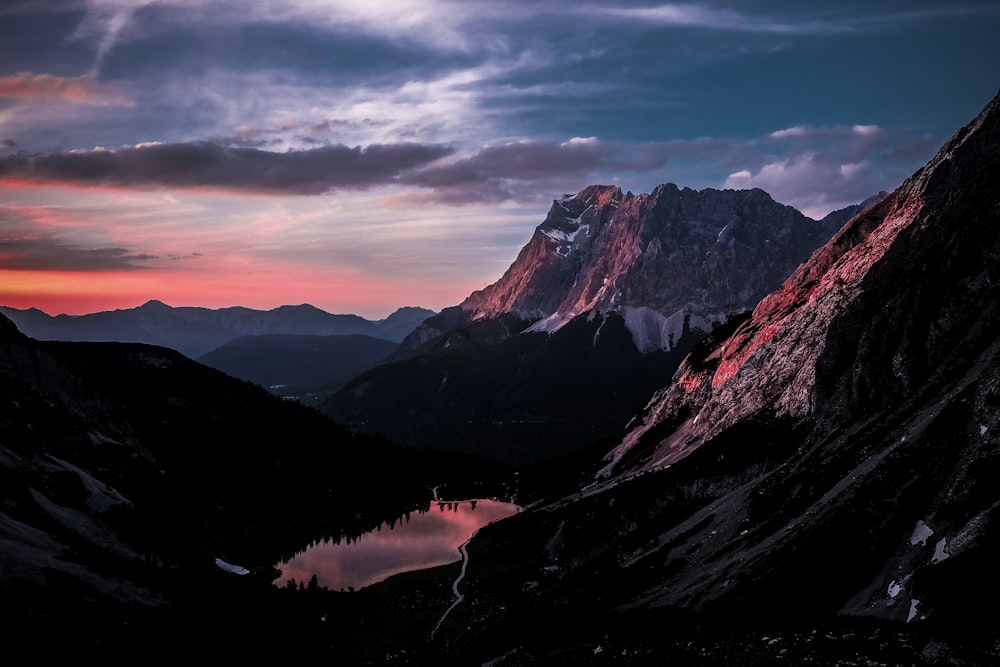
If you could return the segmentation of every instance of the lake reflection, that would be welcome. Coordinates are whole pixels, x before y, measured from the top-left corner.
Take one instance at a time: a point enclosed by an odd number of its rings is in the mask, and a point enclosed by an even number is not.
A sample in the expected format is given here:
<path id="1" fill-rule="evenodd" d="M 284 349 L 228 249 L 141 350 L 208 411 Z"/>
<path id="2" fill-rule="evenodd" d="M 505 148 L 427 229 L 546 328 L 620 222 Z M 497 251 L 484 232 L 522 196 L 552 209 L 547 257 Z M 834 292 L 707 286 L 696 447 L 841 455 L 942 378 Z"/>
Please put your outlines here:
<path id="1" fill-rule="evenodd" d="M 458 502 L 432 501 L 427 511 L 410 514 L 409 520 L 400 519 L 392 529 L 386 524 L 352 542 L 322 542 L 309 547 L 289 560 L 275 566 L 283 573 L 274 583 L 283 587 L 291 578 L 298 582 L 308 582 L 315 573 L 319 586 L 334 590 L 358 589 L 376 583 L 396 574 L 452 563 L 461 560 L 459 549 L 480 527 L 515 514 L 518 510 L 517 505 L 488 499 Z"/>

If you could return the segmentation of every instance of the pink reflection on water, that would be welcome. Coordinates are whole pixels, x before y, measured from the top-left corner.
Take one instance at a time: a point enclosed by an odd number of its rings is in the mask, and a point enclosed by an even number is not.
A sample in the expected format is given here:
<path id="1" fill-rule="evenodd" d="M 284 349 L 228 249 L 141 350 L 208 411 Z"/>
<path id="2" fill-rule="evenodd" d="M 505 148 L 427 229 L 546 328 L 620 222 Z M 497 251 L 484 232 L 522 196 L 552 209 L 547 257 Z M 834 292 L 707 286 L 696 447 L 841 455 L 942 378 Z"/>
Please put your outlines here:
<path id="1" fill-rule="evenodd" d="M 291 578 L 298 582 L 308 582 L 315 573 L 319 586 L 334 590 L 359 589 L 383 580 L 395 574 L 428 568 L 459 561 L 462 557 L 458 549 L 482 526 L 515 514 L 518 510 L 517 505 L 488 499 L 455 502 L 433 501 L 426 512 L 410 514 L 410 521 L 400 520 L 393 529 L 384 524 L 379 529 L 363 535 L 354 542 L 324 542 L 310 546 L 289 560 L 275 566 L 283 573 L 274 583 L 283 587 Z"/>

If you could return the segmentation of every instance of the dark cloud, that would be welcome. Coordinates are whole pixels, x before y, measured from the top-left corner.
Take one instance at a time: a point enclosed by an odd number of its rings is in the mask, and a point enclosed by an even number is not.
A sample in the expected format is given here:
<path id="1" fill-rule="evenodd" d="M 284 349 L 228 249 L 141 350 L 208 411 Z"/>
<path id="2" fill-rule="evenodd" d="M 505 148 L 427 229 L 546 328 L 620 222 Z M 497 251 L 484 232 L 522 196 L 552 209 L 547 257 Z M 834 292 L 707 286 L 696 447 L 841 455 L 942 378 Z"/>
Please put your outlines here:
<path id="1" fill-rule="evenodd" d="M 396 182 L 401 174 L 450 154 L 452 150 L 444 146 L 409 143 L 374 145 L 366 147 L 328 146 L 307 150 L 278 153 L 243 147 L 225 147 L 209 142 L 146 145 L 119 149 L 37 155 L 17 154 L 0 159 L 0 176 L 86 186 L 207 188 L 268 193 L 316 194 L 340 188 L 360 189 Z"/>
<path id="2" fill-rule="evenodd" d="M 0 259 L 4 268 L 16 270 L 69 271 L 93 272 L 100 271 L 131 271 L 145 268 L 143 262 L 158 259 L 155 255 L 135 253 L 125 248 L 117 247 L 85 248 L 50 238 L 40 239 L 0 239 Z"/>
<path id="3" fill-rule="evenodd" d="M 440 161 L 404 175 L 401 182 L 428 190 L 407 196 L 404 200 L 416 203 L 432 202 L 451 205 L 515 200 L 523 202 L 543 200 L 553 192 L 573 191 L 590 184 L 635 182 L 640 192 L 646 187 L 667 181 L 695 187 L 761 187 L 783 202 L 816 211 L 829 206 L 854 203 L 881 189 L 891 189 L 910 173 L 920 158 L 927 159 L 933 152 L 933 144 L 926 136 L 886 130 L 872 125 L 821 128 L 794 127 L 774 132 L 759 139 L 707 138 L 638 144 L 577 138 L 566 142 L 524 141 L 481 148 L 477 153 L 448 162 Z"/>
<path id="4" fill-rule="evenodd" d="M 331 139 L 338 133 L 350 132 L 355 133 L 389 125 L 390 121 L 378 121 L 370 119 L 355 120 L 335 119 L 324 119 L 308 122 L 295 119 L 286 119 L 285 121 L 267 126 L 254 127 L 246 125 L 237 127 L 233 133 L 211 137 L 207 142 L 226 147 L 261 148 L 282 146 L 290 137 L 294 145 L 326 146 L 331 144 Z"/>
<path id="5" fill-rule="evenodd" d="M 430 193 L 416 195 L 419 200 L 450 204 L 503 201 L 511 199 L 547 197 L 554 186 L 558 190 L 569 184 L 576 188 L 596 182 L 606 182 L 609 175 L 624 176 L 653 173 L 664 170 L 669 164 L 681 167 L 690 161 L 720 167 L 733 162 L 733 155 L 741 149 L 732 142 L 722 139 L 703 139 L 657 143 L 633 144 L 622 142 L 606 142 L 593 138 L 577 138 L 561 143 L 542 141 L 524 141 L 482 148 L 476 154 L 447 163 L 437 163 L 405 175 L 402 182 L 430 189 Z"/>

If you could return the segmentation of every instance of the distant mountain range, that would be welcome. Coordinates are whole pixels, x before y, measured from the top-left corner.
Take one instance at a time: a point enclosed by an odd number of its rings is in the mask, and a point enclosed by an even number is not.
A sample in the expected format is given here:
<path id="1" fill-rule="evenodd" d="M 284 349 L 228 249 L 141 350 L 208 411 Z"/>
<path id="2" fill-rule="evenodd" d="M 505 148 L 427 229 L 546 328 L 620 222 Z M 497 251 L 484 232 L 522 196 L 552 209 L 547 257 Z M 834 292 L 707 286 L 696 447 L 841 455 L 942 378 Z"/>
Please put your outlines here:
<path id="1" fill-rule="evenodd" d="M 173 348 L 192 358 L 197 358 L 238 337 L 253 335 L 282 334 L 307 335 L 345 335 L 358 334 L 400 343 L 421 321 L 436 313 L 416 306 L 400 308 L 383 320 L 371 321 L 352 314 L 331 314 L 307 304 L 282 306 L 271 310 L 258 310 L 242 307 L 212 309 L 197 307 L 172 307 L 154 299 L 138 307 L 73 316 L 69 315 L 51 316 L 37 309 L 17 309 L 0 305 L 0 312 L 8 317 L 23 333 L 41 340 L 142 342 Z"/>

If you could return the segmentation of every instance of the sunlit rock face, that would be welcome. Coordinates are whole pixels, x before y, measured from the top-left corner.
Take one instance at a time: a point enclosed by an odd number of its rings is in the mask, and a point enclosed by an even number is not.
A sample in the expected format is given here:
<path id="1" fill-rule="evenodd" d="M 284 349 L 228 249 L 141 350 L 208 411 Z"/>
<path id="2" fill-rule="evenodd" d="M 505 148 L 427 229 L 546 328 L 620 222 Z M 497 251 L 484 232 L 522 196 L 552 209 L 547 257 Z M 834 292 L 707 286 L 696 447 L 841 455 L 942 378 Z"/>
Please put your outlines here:
<path id="1" fill-rule="evenodd" d="M 775 291 L 764 298 L 731 335 L 707 340 L 684 361 L 671 384 L 650 401 L 645 422 L 631 433 L 615 455 L 620 456 L 643 439 L 643 447 L 655 449 L 647 466 L 667 464 L 739 421 L 753 416 L 838 419 L 883 408 L 942 374 L 957 355 L 991 342 L 995 295 L 996 188 L 997 148 L 995 104 L 990 104 L 976 120 L 953 137 L 930 163 L 877 205 L 851 220 Z M 655 424 L 685 415 L 685 427 L 662 439 L 643 437 Z"/>
<path id="2" fill-rule="evenodd" d="M 665 183 L 648 194 L 623 193 L 618 187 L 595 185 L 554 202 L 547 216 L 506 273 L 494 284 L 472 294 L 448 316 L 430 319 L 406 344 L 414 347 L 461 324 L 513 316 L 531 331 L 556 331 L 576 316 L 591 312 L 616 312 L 624 317 L 639 351 L 673 350 L 686 327 L 707 333 L 736 313 L 752 308 L 764 295 L 774 289 L 834 231 L 827 222 L 811 220 L 793 208 L 779 204 L 761 190 L 692 190 Z M 830 214 L 829 220 L 843 220 L 843 211 Z"/>
<path id="3" fill-rule="evenodd" d="M 1000 498 L 994 479 L 1000 468 L 1000 195 L 1000 101 L 994 99 L 974 121 L 954 135 L 931 162 L 878 205 L 853 219 L 746 318 L 731 323 L 700 343 L 610 456 L 602 474 L 623 482 L 638 473 L 649 472 L 674 504 L 697 498 L 698 509 L 679 519 L 652 514 L 642 520 L 645 527 L 660 522 L 657 536 L 628 558 L 621 571 L 638 575 L 641 563 L 673 563 L 626 604 L 630 605 L 740 609 L 765 596 L 777 605 L 794 602 L 802 613 L 844 613 L 914 622 L 924 619 L 963 625 L 980 623 L 965 595 L 993 596 L 998 592 L 993 571 L 1000 549 L 997 524 Z"/>

